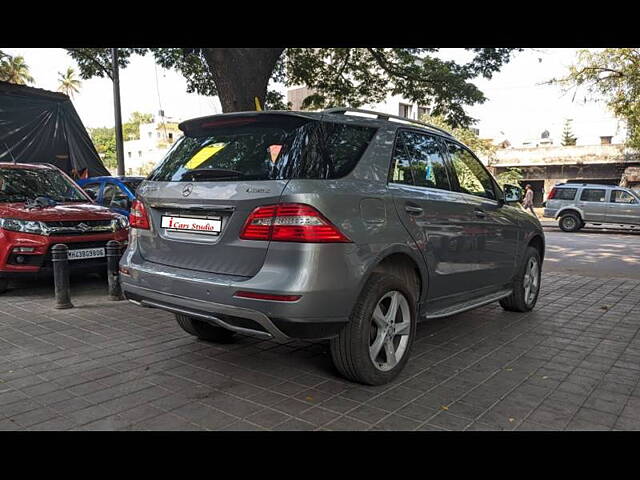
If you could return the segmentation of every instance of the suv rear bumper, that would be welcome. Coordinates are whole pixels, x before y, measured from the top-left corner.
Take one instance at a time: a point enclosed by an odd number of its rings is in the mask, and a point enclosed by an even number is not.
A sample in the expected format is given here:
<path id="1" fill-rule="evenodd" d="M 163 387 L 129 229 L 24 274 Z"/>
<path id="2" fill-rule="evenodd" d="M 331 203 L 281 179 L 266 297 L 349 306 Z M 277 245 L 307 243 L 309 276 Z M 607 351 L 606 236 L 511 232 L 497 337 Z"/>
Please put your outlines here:
<path id="1" fill-rule="evenodd" d="M 141 257 L 134 242 L 121 259 L 121 284 L 125 297 L 135 303 L 193 317 L 231 330 L 265 339 L 287 340 L 291 338 L 308 339 L 324 339 L 336 336 L 347 322 L 359 292 L 360 280 L 348 274 L 345 249 L 353 249 L 353 245 L 300 245 L 297 254 L 293 245 L 272 246 L 261 271 L 252 277 L 202 272 L 148 262 Z M 301 296 L 297 301 L 278 301 L 236 297 L 237 291 Z M 291 257 L 299 257 L 298 269 L 292 269 Z M 289 261 L 283 262 L 279 255 L 285 255 Z M 323 248 L 320 256 L 317 248 Z M 280 264 L 286 271 L 280 271 Z"/>

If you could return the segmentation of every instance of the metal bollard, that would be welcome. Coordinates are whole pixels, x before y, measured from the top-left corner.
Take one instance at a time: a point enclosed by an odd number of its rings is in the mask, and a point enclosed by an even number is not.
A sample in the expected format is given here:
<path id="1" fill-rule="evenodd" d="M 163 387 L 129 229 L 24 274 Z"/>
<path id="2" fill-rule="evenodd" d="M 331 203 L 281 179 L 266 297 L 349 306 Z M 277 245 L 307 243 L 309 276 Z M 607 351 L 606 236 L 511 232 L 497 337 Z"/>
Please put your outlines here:
<path id="1" fill-rule="evenodd" d="M 57 309 L 66 309 L 74 307 L 70 299 L 69 267 L 68 258 L 68 247 L 63 244 L 55 244 L 51 250 L 53 267 L 54 279 L 55 298 L 56 302 L 55 307 Z"/>
<path id="2" fill-rule="evenodd" d="M 121 245 L 119 241 L 111 240 L 106 244 L 107 267 L 108 285 L 109 299 L 115 301 L 124 300 L 120 283 L 119 274 L 119 262 L 121 254 Z"/>

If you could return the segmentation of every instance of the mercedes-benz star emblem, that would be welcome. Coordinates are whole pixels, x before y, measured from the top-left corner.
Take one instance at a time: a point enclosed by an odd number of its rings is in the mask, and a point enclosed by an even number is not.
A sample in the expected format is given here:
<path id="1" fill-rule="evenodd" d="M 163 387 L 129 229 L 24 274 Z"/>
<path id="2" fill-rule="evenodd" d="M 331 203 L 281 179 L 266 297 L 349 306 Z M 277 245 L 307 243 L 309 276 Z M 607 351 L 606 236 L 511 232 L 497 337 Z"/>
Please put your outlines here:
<path id="1" fill-rule="evenodd" d="M 182 195 L 185 196 L 185 197 L 190 195 L 193 189 L 193 185 L 192 184 L 188 184 L 183 188 Z"/>

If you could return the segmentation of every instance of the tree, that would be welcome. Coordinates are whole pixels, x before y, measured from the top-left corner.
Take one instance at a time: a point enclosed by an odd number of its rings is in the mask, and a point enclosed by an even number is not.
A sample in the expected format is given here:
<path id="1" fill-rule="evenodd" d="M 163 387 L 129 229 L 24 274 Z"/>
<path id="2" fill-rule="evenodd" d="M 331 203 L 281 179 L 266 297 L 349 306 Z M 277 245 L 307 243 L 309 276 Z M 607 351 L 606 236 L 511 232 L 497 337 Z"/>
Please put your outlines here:
<path id="1" fill-rule="evenodd" d="M 96 148 L 106 167 L 113 169 L 117 168 L 116 141 L 114 127 L 100 127 L 98 128 L 88 128 L 90 137 Z M 133 112 L 130 117 L 129 121 L 123 124 L 123 133 L 125 140 L 130 140 L 139 139 L 139 125 L 142 123 L 150 123 L 153 119 L 152 114 L 147 113 Z"/>
<path id="2" fill-rule="evenodd" d="M 452 128 L 447 122 L 446 118 L 442 116 L 431 114 L 433 115 L 425 115 L 420 119 L 422 121 L 443 129 L 452 134 L 457 139 L 469 147 L 474 152 L 489 159 L 493 158 L 497 148 L 489 139 L 481 139 L 471 128 L 461 127 Z"/>
<path id="3" fill-rule="evenodd" d="M 139 128 L 140 124 L 150 123 L 154 120 L 152 114 L 148 113 L 141 113 L 136 111 L 131 114 L 128 122 L 123 123 L 123 136 L 124 140 L 136 140 L 140 138 L 139 132 Z"/>
<path id="4" fill-rule="evenodd" d="M 563 78 L 550 80 L 549 83 L 561 85 L 565 91 L 574 90 L 574 98 L 580 88 L 584 88 L 591 99 L 604 101 L 615 116 L 625 121 L 628 130 L 626 143 L 629 147 L 640 149 L 640 48 L 608 48 L 598 51 L 582 50 L 578 52 L 576 62 L 569 69 L 569 73 Z"/>
<path id="5" fill-rule="evenodd" d="M 72 67 L 68 67 L 65 73 L 58 72 L 58 78 L 59 82 L 58 91 L 63 93 L 72 98 L 73 98 L 75 93 L 78 93 L 81 85 L 81 81 L 77 79 L 74 69 Z"/>
<path id="6" fill-rule="evenodd" d="M 571 119 L 567 119 L 564 125 L 563 134 L 561 142 L 562 146 L 572 146 L 576 145 L 577 138 L 573 134 L 572 130 Z"/>
<path id="7" fill-rule="evenodd" d="M 497 175 L 496 180 L 502 188 L 506 184 L 515 185 L 519 185 L 519 182 L 523 179 L 523 175 L 521 169 L 517 168 L 510 168 L 505 171 Z"/>
<path id="8" fill-rule="evenodd" d="M 389 95 L 399 94 L 412 101 L 430 106 L 434 114 L 442 116 L 452 126 L 468 126 L 473 120 L 464 112 L 464 106 L 481 103 L 486 100 L 482 92 L 470 81 L 477 77 L 489 78 L 509 61 L 514 49 L 504 48 L 471 48 L 474 56 L 469 62 L 461 64 L 437 58 L 437 48 L 185 48 L 159 48 L 153 49 L 120 49 L 119 65 L 125 68 L 132 54 L 152 53 L 157 63 L 163 67 L 176 69 L 187 78 L 187 91 L 208 95 L 218 95 L 224 112 L 256 110 L 255 99 L 268 108 L 285 108 L 282 95 L 268 89 L 270 82 L 279 82 L 286 86 L 306 85 L 316 92 L 305 100 L 304 107 L 324 108 L 337 105 L 355 107 L 384 100 Z M 66 50 L 79 63 L 82 78 L 110 76 L 110 49 L 71 48 Z"/>
<path id="9" fill-rule="evenodd" d="M 101 127 L 97 128 L 89 128 L 88 130 L 92 141 L 106 168 L 116 168 L 117 166 L 115 131 L 113 127 L 109 128 L 107 127 Z"/>
<path id="10" fill-rule="evenodd" d="M 0 52 L 0 80 L 16 84 L 26 85 L 28 83 L 34 83 L 34 79 L 30 74 L 28 65 L 24 62 L 24 57 L 20 56 L 16 56 L 14 57 Z"/>

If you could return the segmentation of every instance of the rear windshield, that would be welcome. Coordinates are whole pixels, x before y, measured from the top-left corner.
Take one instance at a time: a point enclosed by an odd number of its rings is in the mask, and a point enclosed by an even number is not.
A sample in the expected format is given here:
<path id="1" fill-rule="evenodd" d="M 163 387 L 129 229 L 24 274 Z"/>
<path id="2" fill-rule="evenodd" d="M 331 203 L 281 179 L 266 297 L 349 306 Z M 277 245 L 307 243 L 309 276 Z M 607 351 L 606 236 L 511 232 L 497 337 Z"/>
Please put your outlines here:
<path id="1" fill-rule="evenodd" d="M 223 181 L 285 179 L 331 179 L 343 177 L 352 171 L 374 135 L 375 128 L 316 121 L 291 117 L 251 122 L 230 127 L 224 126 L 207 130 L 194 135 L 188 133 L 177 142 L 150 176 L 149 180 L 178 182 L 185 181 Z"/>
<path id="2" fill-rule="evenodd" d="M 59 202 L 88 202 L 86 196 L 69 180 L 57 170 L 43 169 L 11 168 L 1 168 L 0 173 L 0 202 L 21 202 L 29 200 L 33 200 L 37 197 L 47 197 Z"/>

